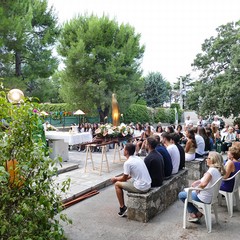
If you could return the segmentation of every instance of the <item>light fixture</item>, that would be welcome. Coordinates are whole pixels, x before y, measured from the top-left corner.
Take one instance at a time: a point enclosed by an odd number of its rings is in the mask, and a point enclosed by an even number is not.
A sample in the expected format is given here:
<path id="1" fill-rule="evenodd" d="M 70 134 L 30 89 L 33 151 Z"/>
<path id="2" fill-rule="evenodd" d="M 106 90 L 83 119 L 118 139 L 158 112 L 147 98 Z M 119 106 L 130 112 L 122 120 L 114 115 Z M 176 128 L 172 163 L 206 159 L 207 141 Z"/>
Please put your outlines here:
<path id="1" fill-rule="evenodd" d="M 12 89 L 12 91 L 11 89 L 7 95 L 7 97 L 9 101 L 10 102 L 15 104 L 20 103 L 20 102 L 24 97 L 24 95 L 22 91 L 18 89 Z"/>

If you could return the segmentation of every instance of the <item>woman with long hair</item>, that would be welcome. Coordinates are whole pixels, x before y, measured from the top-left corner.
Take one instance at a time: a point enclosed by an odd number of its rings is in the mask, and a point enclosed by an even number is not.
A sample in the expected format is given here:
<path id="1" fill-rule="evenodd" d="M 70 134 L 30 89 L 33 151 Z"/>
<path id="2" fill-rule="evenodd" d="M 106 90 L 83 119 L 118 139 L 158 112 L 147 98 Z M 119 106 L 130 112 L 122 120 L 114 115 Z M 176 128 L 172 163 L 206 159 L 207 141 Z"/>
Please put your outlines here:
<path id="1" fill-rule="evenodd" d="M 191 161 L 195 159 L 195 151 L 197 147 L 197 145 L 194 132 L 193 129 L 188 129 L 186 132 L 187 140 L 185 148 L 185 161 Z"/>
<path id="2" fill-rule="evenodd" d="M 207 165 L 209 168 L 202 178 L 192 183 L 191 187 L 195 187 L 204 189 L 205 188 L 211 188 L 214 184 L 220 177 L 225 175 L 225 170 L 223 164 L 223 159 L 221 155 L 217 152 L 209 152 L 207 159 L 206 157 Z M 213 195 L 213 188 L 212 190 L 204 191 L 193 191 L 192 194 L 192 199 L 196 201 L 206 203 L 210 203 Z M 189 221 L 193 222 L 197 222 L 203 215 L 193 203 L 189 202 L 188 203 L 187 208 L 190 215 Z M 178 196 L 180 200 L 184 202 L 187 197 L 187 192 L 185 191 L 181 191 Z"/>

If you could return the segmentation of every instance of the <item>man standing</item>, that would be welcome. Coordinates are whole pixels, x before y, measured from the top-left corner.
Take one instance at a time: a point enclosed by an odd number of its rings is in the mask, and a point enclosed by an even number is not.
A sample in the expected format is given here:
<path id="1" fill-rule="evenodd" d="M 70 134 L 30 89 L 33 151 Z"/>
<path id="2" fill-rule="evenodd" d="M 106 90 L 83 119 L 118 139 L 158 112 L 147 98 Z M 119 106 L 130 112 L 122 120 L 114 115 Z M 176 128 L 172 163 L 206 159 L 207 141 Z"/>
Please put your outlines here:
<path id="1" fill-rule="evenodd" d="M 153 137 L 148 137 L 146 147 L 148 151 L 148 153 L 147 157 L 145 157 L 144 161 L 146 165 L 152 181 L 151 187 L 156 187 L 161 186 L 164 179 L 164 164 L 162 155 L 158 152 L 155 149 L 157 145 L 157 142 L 155 138 Z"/>
<path id="2" fill-rule="evenodd" d="M 127 207 L 125 206 L 124 199 L 124 195 L 123 190 L 125 190 L 129 192 L 140 193 L 144 193 L 148 191 L 150 189 L 151 185 L 151 178 L 149 174 L 148 170 L 144 162 L 140 157 L 134 156 L 135 150 L 135 145 L 131 143 L 127 143 L 124 149 L 124 155 L 127 159 L 127 160 L 124 164 L 123 168 L 124 172 L 122 176 L 117 177 L 113 177 L 111 180 L 115 185 L 116 194 L 119 202 L 120 207 L 120 211 L 118 214 L 121 218 L 125 215 L 127 211 Z"/>
<path id="3" fill-rule="evenodd" d="M 171 138 L 171 134 L 165 132 L 160 136 L 162 137 L 162 141 L 170 155 L 172 160 L 173 170 L 172 169 L 172 174 L 174 174 L 178 173 L 179 169 L 180 161 L 180 154 L 178 149 L 176 145 L 172 143 Z"/>
<path id="4" fill-rule="evenodd" d="M 193 123 L 191 119 L 190 120 L 190 116 L 187 116 L 186 120 L 185 121 L 185 127 L 189 127 L 189 125 Z"/>

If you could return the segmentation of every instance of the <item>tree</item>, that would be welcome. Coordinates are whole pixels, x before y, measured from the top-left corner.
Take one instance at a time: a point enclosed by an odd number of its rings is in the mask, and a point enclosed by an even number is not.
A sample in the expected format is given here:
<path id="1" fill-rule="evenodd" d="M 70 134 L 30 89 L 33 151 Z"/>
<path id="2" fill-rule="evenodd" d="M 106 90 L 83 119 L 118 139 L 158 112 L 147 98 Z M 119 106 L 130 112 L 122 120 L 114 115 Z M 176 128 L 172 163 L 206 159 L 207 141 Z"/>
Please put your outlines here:
<path id="1" fill-rule="evenodd" d="M 163 106 L 164 102 L 166 102 L 170 100 L 170 91 L 171 87 L 169 82 L 167 82 L 159 72 L 153 73 L 155 72 L 150 72 L 145 79 L 144 96 L 145 99 L 149 107 L 158 107 Z"/>
<path id="2" fill-rule="evenodd" d="M 209 38 L 203 43 L 202 48 L 203 53 L 198 54 L 195 59 L 193 65 L 196 70 L 200 71 L 199 81 L 195 83 L 192 91 L 187 98 L 187 102 L 195 108 L 192 109 L 196 110 L 199 109 L 200 114 L 206 115 L 214 113 L 227 117 L 232 114 L 236 116 L 240 113 L 240 107 L 238 103 L 240 100 L 240 96 L 238 92 L 240 85 L 240 21 L 233 23 L 228 23 L 217 28 L 217 36 Z"/>
<path id="3" fill-rule="evenodd" d="M 140 65 L 144 50 L 144 46 L 140 46 L 140 34 L 136 34 L 134 28 L 127 24 L 123 24 L 119 25 L 115 20 L 111 20 L 105 16 L 99 18 L 93 15 L 89 16 L 85 15 L 73 19 L 64 25 L 60 38 L 58 50 L 59 54 L 63 57 L 65 68 L 62 72 L 61 77 L 61 87 L 60 92 L 65 102 L 72 103 L 78 103 L 80 107 L 87 112 L 92 111 L 97 109 L 100 116 L 100 119 L 103 123 L 104 117 L 108 115 L 110 109 L 112 92 L 116 94 L 120 106 L 120 110 L 125 108 L 134 101 L 142 83 L 140 79 L 141 73 Z"/>
<path id="4" fill-rule="evenodd" d="M 52 8 L 48 9 L 47 0 L 11 0 L 7 1 L 1 1 L 0 6 L 0 14 L 1 18 L 0 35 L 1 42 L 0 43 L 0 76 L 5 78 L 5 85 L 12 87 L 18 86 L 22 80 L 27 87 L 27 82 L 40 78 L 47 78 L 52 75 L 58 66 L 58 62 L 56 58 L 52 56 L 52 49 L 60 32 L 60 30 L 57 24 L 57 19 L 55 16 Z M 9 79 L 14 79 L 15 84 Z"/>

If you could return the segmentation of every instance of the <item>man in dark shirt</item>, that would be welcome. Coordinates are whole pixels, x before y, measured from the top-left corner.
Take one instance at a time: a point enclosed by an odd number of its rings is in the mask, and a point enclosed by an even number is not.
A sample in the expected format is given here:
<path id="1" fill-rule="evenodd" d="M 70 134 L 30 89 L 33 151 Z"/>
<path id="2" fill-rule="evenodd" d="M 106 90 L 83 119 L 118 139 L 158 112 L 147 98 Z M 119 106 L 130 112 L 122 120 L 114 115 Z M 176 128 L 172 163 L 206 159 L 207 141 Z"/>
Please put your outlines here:
<path id="1" fill-rule="evenodd" d="M 178 134 L 176 133 L 172 133 L 171 136 L 171 138 L 173 142 L 177 147 L 179 151 L 180 155 L 180 161 L 179 170 L 183 169 L 185 166 L 185 152 L 183 147 L 179 144 L 180 142 L 180 138 Z"/>
<path id="2" fill-rule="evenodd" d="M 148 137 L 146 147 L 148 151 L 148 155 L 144 160 L 145 163 L 149 172 L 152 182 L 151 187 L 156 187 L 161 186 L 164 179 L 164 163 L 162 155 L 158 152 L 155 149 L 157 145 L 157 142 L 155 138 L 153 137 Z"/>
<path id="3" fill-rule="evenodd" d="M 170 155 L 165 147 L 161 144 L 160 139 L 161 138 L 157 135 L 154 135 L 154 137 L 156 140 L 158 145 L 157 146 L 155 149 L 162 155 L 164 163 L 164 168 L 165 178 L 167 178 L 171 176 L 172 170 L 173 169 L 171 156 Z"/>

